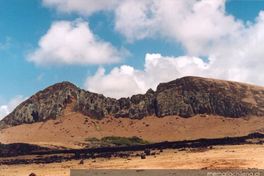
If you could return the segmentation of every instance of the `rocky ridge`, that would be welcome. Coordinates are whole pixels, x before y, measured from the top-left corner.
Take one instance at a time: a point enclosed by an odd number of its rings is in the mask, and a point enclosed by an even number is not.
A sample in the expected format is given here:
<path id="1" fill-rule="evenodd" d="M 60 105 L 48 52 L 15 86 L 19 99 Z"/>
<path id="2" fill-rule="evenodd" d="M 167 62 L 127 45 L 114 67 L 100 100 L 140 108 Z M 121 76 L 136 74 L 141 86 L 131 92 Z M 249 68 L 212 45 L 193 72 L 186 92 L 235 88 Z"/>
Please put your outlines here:
<path id="1" fill-rule="evenodd" d="M 241 83 L 197 77 L 184 77 L 167 83 L 163 83 L 159 84 L 156 91 L 150 89 L 144 94 L 133 95 L 132 97 L 116 99 L 106 97 L 102 95 L 83 90 L 68 82 L 58 83 L 43 90 L 37 93 L 22 103 L 11 113 L 0 122 L 0 129 L 25 123 L 32 123 L 56 118 L 62 116 L 67 105 L 72 104 L 73 111 L 81 113 L 92 118 L 101 119 L 108 116 L 112 116 L 118 118 L 128 118 L 139 119 L 153 115 L 159 117 L 175 115 L 187 118 L 199 114 L 210 114 L 236 118 L 244 116 L 264 116 L 264 88 Z"/>

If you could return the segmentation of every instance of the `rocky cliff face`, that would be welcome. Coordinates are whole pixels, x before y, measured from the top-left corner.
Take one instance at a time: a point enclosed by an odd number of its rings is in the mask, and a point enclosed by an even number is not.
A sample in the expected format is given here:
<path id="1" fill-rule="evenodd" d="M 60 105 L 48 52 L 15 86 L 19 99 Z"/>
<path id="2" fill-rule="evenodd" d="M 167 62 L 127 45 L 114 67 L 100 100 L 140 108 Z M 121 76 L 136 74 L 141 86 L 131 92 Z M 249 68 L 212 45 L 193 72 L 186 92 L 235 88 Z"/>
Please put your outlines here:
<path id="1" fill-rule="evenodd" d="M 199 77 L 185 77 L 168 83 L 164 83 L 160 84 L 157 88 L 156 94 L 157 110 L 157 116 L 164 116 L 173 114 L 178 115 L 184 117 L 188 117 L 192 116 L 196 114 L 212 114 L 229 117 L 238 117 L 254 115 L 257 116 L 264 116 L 264 88 L 241 83 L 217 80 L 201 78 Z"/>
<path id="2" fill-rule="evenodd" d="M 161 83 L 157 88 L 156 92 L 150 89 L 144 94 L 135 95 L 130 98 L 124 98 L 118 99 L 108 98 L 102 95 L 83 90 L 68 82 L 59 83 L 49 87 L 44 90 L 39 92 L 21 104 L 10 114 L 0 122 L 0 129 L 25 123 L 32 123 L 56 118 L 62 115 L 67 105 L 72 104 L 73 111 L 81 113 L 92 118 L 101 119 L 107 116 L 113 116 L 117 118 L 121 117 L 126 118 L 133 118 L 140 119 L 146 116 L 154 115 L 160 117 L 171 115 L 176 115 L 187 118 L 199 114 L 211 114 L 229 117 L 256 116 L 264 116 L 264 88 L 240 83 L 216 80 L 197 77 L 185 77 L 166 83 Z"/>

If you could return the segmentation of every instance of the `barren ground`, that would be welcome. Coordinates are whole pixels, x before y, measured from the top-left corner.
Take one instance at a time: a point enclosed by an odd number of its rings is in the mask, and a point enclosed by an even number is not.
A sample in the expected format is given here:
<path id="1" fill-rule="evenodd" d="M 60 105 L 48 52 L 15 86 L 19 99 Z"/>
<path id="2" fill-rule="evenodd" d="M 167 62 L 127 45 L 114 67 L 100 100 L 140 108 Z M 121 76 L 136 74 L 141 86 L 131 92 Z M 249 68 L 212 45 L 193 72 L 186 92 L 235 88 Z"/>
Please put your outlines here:
<path id="1" fill-rule="evenodd" d="M 141 169 L 194 169 L 227 169 L 244 168 L 242 169 L 255 168 L 264 169 L 264 145 L 236 145 L 234 146 L 219 146 L 209 150 L 195 150 L 197 149 L 183 151 L 175 150 L 165 150 L 157 156 L 149 156 L 143 160 L 138 157 L 134 157 L 129 159 L 123 158 L 115 158 L 107 159 L 101 158 L 84 160 L 84 164 L 80 165 L 78 160 L 61 163 L 45 164 L 16 165 L 6 166 L 4 165 L 0 166 L 0 176 L 28 176 L 32 172 L 36 173 L 39 176 L 69 176 L 70 169 Z"/>
<path id="2" fill-rule="evenodd" d="M 215 116 L 198 115 L 190 118 L 183 118 L 175 116 L 169 116 L 161 118 L 155 117 L 146 117 L 142 120 L 134 120 L 126 118 L 117 118 L 108 117 L 101 120 L 95 120 L 77 113 L 71 111 L 71 109 L 67 109 L 64 115 L 58 119 L 31 124 L 26 124 L 13 127 L 6 129 L 0 131 L 0 143 L 15 143 L 20 142 L 40 145 L 45 146 L 76 148 L 81 148 L 87 145 L 85 139 L 93 137 L 100 138 L 106 136 L 125 136 L 123 137 L 137 136 L 143 139 L 151 142 L 170 141 L 189 140 L 201 138 L 219 138 L 229 136 L 244 136 L 250 133 L 257 132 L 264 132 L 263 123 L 264 125 L 264 118 L 260 117 L 234 118 L 230 118 Z M 83 165 L 79 164 L 79 159 L 61 163 L 43 164 L 15 165 L 0 165 L 0 176 L 28 176 L 32 171 L 39 176 L 68 176 L 71 168 L 78 168 L 87 169 L 91 168 L 96 169 L 102 168 L 109 169 L 119 169 L 123 168 L 130 169 L 149 169 L 153 168 L 158 169 L 198 169 L 205 168 L 209 169 L 222 168 L 259 168 L 264 169 L 264 145 L 236 145 L 234 146 L 219 146 L 209 150 L 198 150 L 196 149 L 184 151 L 174 150 L 166 150 L 159 155 L 153 156 L 149 156 L 144 161 L 138 157 L 134 157 L 129 159 L 121 158 L 113 158 L 109 159 L 99 158 L 95 160 L 89 159 L 85 160 Z"/>
<path id="3" fill-rule="evenodd" d="M 69 112 L 62 117 L 56 120 L 52 120 L 31 124 L 25 124 L 5 129 L 0 132 L 0 143 L 14 143 L 18 142 L 34 144 L 45 146 L 61 146 L 71 148 L 81 148 L 86 144 L 85 139 L 92 137 L 100 138 L 106 136 L 122 136 L 126 137 L 133 136 L 137 136 L 142 138 L 151 142 L 169 141 L 188 140 L 202 138 L 218 138 L 228 136 L 242 136 L 256 131 L 263 132 L 264 118 L 259 117 L 241 118 L 226 118 L 218 116 L 207 116 L 199 115 L 189 118 L 183 118 L 175 116 L 169 116 L 161 118 L 155 117 L 146 117 L 141 120 L 134 120 L 126 118 L 116 118 L 108 117 L 102 120 L 95 120 L 77 113 Z"/>

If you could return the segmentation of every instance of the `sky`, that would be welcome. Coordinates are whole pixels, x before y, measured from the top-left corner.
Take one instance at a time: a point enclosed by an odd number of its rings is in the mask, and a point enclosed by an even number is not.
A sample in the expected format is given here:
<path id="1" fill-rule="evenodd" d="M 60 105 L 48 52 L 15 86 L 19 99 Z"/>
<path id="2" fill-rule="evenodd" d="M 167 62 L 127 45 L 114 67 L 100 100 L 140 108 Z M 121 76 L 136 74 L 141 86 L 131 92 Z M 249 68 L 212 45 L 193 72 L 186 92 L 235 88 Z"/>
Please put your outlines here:
<path id="1" fill-rule="evenodd" d="M 7 115 L 20 103 L 40 90 L 57 82 L 69 81 L 84 89 L 116 98 L 127 97 L 139 93 L 144 93 L 150 88 L 155 89 L 160 82 L 165 82 L 185 76 L 199 76 L 245 82 L 264 86 L 264 19 L 264 0 L 113 0 L 17 0 L 0 0 L 0 119 Z"/>

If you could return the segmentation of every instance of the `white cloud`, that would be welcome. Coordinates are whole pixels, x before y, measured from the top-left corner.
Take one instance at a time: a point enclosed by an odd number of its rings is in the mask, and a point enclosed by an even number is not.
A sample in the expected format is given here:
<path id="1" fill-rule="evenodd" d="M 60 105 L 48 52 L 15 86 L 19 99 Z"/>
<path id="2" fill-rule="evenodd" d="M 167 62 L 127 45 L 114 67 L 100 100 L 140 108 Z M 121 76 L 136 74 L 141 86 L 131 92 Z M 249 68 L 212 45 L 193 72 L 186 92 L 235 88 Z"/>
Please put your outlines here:
<path id="1" fill-rule="evenodd" d="M 84 87 L 88 90 L 106 95 L 107 96 L 117 98 L 130 96 L 139 93 L 145 93 L 150 88 L 155 90 L 157 85 L 162 82 L 166 82 L 185 76 L 198 76 L 215 78 L 252 83 L 264 85 L 264 78 L 260 75 L 264 75 L 264 65 L 263 60 L 264 52 L 261 48 L 261 46 L 255 45 L 256 40 L 260 40 L 253 37 L 254 39 L 237 50 L 232 51 L 235 48 L 230 48 L 230 54 L 235 54 L 230 56 L 230 58 L 223 55 L 216 59 L 214 57 L 208 58 L 208 62 L 207 62 L 200 58 L 187 56 L 175 57 L 167 57 L 160 54 L 146 54 L 144 68 L 143 70 L 139 70 L 127 65 L 123 65 L 119 67 L 113 68 L 107 75 L 103 68 L 98 69 L 96 74 L 87 78 Z M 256 32 L 262 29 L 258 27 L 253 29 Z M 244 59 L 252 56 L 252 60 Z M 247 50 L 244 48 L 248 48 L 248 44 L 252 47 Z M 254 47 L 256 52 L 251 53 Z M 264 41 L 264 36 L 263 39 L 258 42 Z M 241 58 L 236 56 L 241 55 Z M 244 40 L 240 41 L 244 43 Z M 243 43 L 239 43 L 238 46 Z"/>
<path id="2" fill-rule="evenodd" d="M 264 38 L 264 12 L 260 12 L 255 22 L 238 32 L 225 41 L 218 42 L 218 44 L 213 46 L 209 51 L 209 55 L 213 56 L 215 59 L 212 63 L 212 68 L 218 68 L 222 78 L 226 78 L 234 80 L 253 83 L 263 85 L 264 83 L 264 78 L 260 76 L 264 73 L 263 71 L 264 65 L 264 52 L 263 48 Z"/>
<path id="3" fill-rule="evenodd" d="M 125 0 L 124 2 L 123 0 L 115 10 L 115 29 L 122 34 L 128 39 L 128 41 L 132 42 L 135 40 L 139 40 L 154 35 L 157 29 L 156 23 L 157 25 L 158 19 L 157 21 L 156 7 L 154 7 L 154 2 L 151 0 L 139 1 L 141 0 Z"/>
<path id="4" fill-rule="evenodd" d="M 123 55 L 124 55 L 125 51 L 120 51 L 115 48 L 109 43 L 101 40 L 96 37 L 89 28 L 88 23 L 81 20 L 72 21 L 58 21 L 53 23 L 51 27 L 45 35 L 40 39 L 39 44 L 39 48 L 33 52 L 29 54 L 29 61 L 33 62 L 38 65 L 59 64 L 97 64 L 114 63 L 119 61 Z"/>
<path id="5" fill-rule="evenodd" d="M 225 10 L 225 0 L 203 0 L 199 1 L 193 0 L 188 1 L 184 0 L 170 1 L 172 0 L 148 0 L 144 1 L 134 0 L 126 0 L 119 4 L 118 8 L 115 11 L 116 17 L 115 26 L 116 30 L 122 34 L 130 41 L 151 37 L 161 36 L 166 39 L 175 41 L 181 43 L 189 54 L 202 55 L 206 55 L 208 48 L 222 40 L 234 35 L 237 32 L 243 29 L 243 23 L 237 20 L 232 16 L 227 14 Z"/>
<path id="6" fill-rule="evenodd" d="M 119 0 L 78 0 L 43 0 L 43 4 L 46 6 L 56 8 L 58 11 L 63 12 L 76 12 L 85 15 L 89 15 L 98 11 L 107 10 L 115 9 L 116 5 L 121 1 Z"/>
<path id="7" fill-rule="evenodd" d="M 105 70 L 103 68 L 99 68 L 97 72 L 94 76 L 88 77 L 85 83 L 85 88 L 91 91 L 104 94 L 104 95 L 117 98 L 130 96 L 134 94 L 141 93 L 145 93 L 147 89 L 151 88 L 155 89 L 158 83 L 163 82 L 170 81 L 178 77 L 188 75 L 192 75 L 195 73 L 200 73 L 201 76 L 208 68 L 208 64 L 204 62 L 200 58 L 184 56 L 175 58 L 171 57 L 164 57 L 159 54 L 147 54 L 145 58 L 145 63 L 144 70 L 138 70 L 132 67 L 127 65 L 123 65 L 112 69 L 109 74 L 105 74 Z"/>
<path id="8" fill-rule="evenodd" d="M 225 0 L 178 0 L 174 1 L 170 0 L 124 0 L 120 1 L 114 0 L 110 1 L 106 0 L 93 1 L 89 0 L 43 0 L 44 4 L 48 6 L 54 7 L 60 11 L 65 12 L 76 12 L 83 15 L 91 15 L 96 12 L 106 10 L 112 11 L 115 15 L 115 29 L 127 38 L 128 41 L 131 42 L 149 37 L 154 37 L 161 36 L 167 39 L 181 43 L 190 54 L 194 54 L 203 55 L 207 54 L 206 50 L 220 41 L 232 36 L 239 31 L 243 30 L 244 26 L 242 22 L 236 19 L 231 15 L 227 14 L 225 10 Z"/>
<path id="9" fill-rule="evenodd" d="M 94 76 L 90 77 L 86 80 L 85 87 L 86 88 L 91 91 L 94 92 L 102 93 L 106 96 L 115 97 L 128 96 L 136 93 L 141 92 L 138 81 L 137 80 L 137 71 L 132 67 L 125 65 L 124 65 L 119 68 L 114 68 L 107 76 L 105 73 L 105 69 L 101 68 L 99 68 L 97 72 Z"/>
<path id="10" fill-rule="evenodd" d="M 10 113 L 9 112 L 9 111 L 7 106 L 5 105 L 1 105 L 0 108 L 0 120 L 2 120 L 2 118 L 3 118 Z"/>
<path id="11" fill-rule="evenodd" d="M 83 9 L 86 13 L 76 8 L 64 8 L 63 12 L 77 12 L 84 15 L 90 15 L 97 11 L 110 10 L 114 13 L 115 23 L 115 30 L 127 38 L 129 42 L 146 38 L 156 37 L 174 41 L 181 44 L 186 52 L 186 56 L 176 57 L 177 56 L 168 57 L 157 54 L 147 54 L 145 58 L 145 66 L 143 70 L 139 70 L 130 66 L 126 65 L 114 68 L 107 74 L 103 68 L 99 69 L 95 75 L 86 79 L 85 87 L 90 90 L 114 97 L 129 96 L 135 93 L 143 93 L 150 87 L 155 89 L 158 83 L 172 80 L 182 76 L 193 75 L 218 78 L 246 82 L 264 85 L 264 78 L 260 75 L 264 75 L 264 52 L 263 48 L 264 38 L 264 12 L 261 10 L 255 21 L 247 22 L 242 22 L 226 12 L 225 8 L 226 0 L 166 0 L 124 0 L 116 2 L 111 7 L 103 5 L 99 5 L 99 10 L 86 10 L 95 2 L 89 1 L 83 4 Z M 208 61 L 199 58 L 199 56 L 207 57 Z M 72 0 L 72 2 L 79 3 L 79 1 Z M 53 4 L 59 9 L 61 6 Z"/>
<path id="12" fill-rule="evenodd" d="M 21 103 L 25 100 L 28 99 L 20 95 L 19 95 L 17 96 L 12 99 L 5 105 L 0 105 L 0 120 L 10 113 Z"/>

